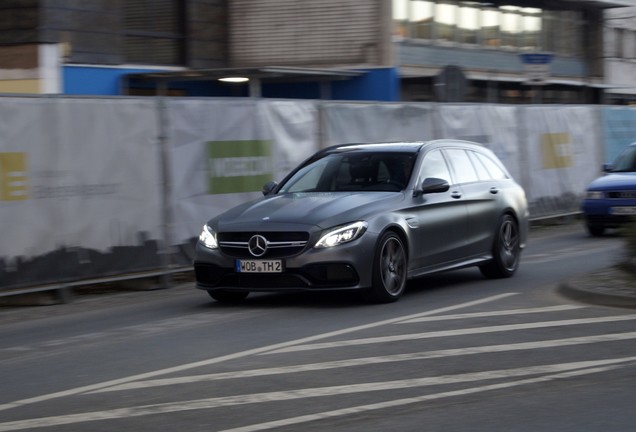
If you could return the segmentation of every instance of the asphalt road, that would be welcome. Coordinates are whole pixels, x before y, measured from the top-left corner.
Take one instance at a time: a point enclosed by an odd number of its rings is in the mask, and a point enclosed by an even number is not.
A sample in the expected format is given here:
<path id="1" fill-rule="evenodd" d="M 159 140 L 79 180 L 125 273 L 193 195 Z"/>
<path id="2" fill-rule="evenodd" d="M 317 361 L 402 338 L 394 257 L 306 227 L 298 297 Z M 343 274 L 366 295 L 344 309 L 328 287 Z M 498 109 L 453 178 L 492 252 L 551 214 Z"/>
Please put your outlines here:
<path id="1" fill-rule="evenodd" d="M 533 230 L 518 273 L 511 280 L 484 280 L 475 268 L 414 280 L 399 303 L 369 306 L 350 294 L 265 294 L 250 296 L 243 305 L 231 307 L 215 303 L 189 283 L 168 290 L 82 296 L 72 304 L 27 308 L 5 307 L 0 310 L 0 431 L 88 431 L 262 431 L 509 431 L 632 431 L 636 422 L 633 401 L 636 384 L 636 311 L 581 304 L 560 296 L 555 289 L 560 281 L 613 264 L 621 253 L 620 237 L 589 238 L 578 224 Z"/>

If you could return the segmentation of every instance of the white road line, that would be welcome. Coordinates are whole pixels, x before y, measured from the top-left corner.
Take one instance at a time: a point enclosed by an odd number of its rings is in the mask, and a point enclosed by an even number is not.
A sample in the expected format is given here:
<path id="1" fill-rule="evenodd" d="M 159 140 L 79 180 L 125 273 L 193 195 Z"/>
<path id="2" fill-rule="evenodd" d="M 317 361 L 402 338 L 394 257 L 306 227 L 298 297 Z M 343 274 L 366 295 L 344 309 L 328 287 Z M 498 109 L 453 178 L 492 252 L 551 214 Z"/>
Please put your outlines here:
<path id="1" fill-rule="evenodd" d="M 478 389 L 496 389 L 549 380 L 576 374 L 594 373 L 604 371 L 620 365 L 624 367 L 633 365 L 636 360 L 636 356 L 623 358 L 555 364 L 491 371 L 381 382 L 325 387 L 222 397 L 216 397 L 189 401 L 157 404 L 76 414 L 56 416 L 0 423 L 0 432 L 20 430 L 43 427 L 74 424 L 92 421 L 117 419 L 223 407 L 259 403 L 273 402 L 381 391 L 463 383 L 497 379 L 506 379 L 525 376 L 547 374 L 549 375 L 520 381 L 496 384 L 480 387 L 399 400 L 400 405 L 438 398 L 442 395 L 446 397 L 473 393 Z M 363 406 L 367 410 L 373 406 L 384 406 L 387 402 Z M 255 425 L 251 427 L 263 427 L 265 425 Z M 346 412 L 353 413 L 349 407 Z M 399 401 L 390 401 L 394 404 Z"/>
<path id="2" fill-rule="evenodd" d="M 312 344 L 305 344 L 286 347 L 262 353 L 264 355 L 304 351 L 343 347 L 394 342 L 398 341 L 415 340 L 431 338 L 460 336 L 474 334 L 480 334 L 509 331 L 554 327 L 561 327 L 575 325 L 581 325 L 599 323 L 605 323 L 630 320 L 636 320 L 636 314 L 631 315 L 578 319 L 529 323 L 484 327 L 470 328 L 397 335 L 359 339 L 354 339 Z"/>
<path id="3" fill-rule="evenodd" d="M 501 294 L 459 304 L 410 315 L 352 327 L 267 346 L 248 350 L 181 365 L 94 384 L 20 400 L 0 405 L 0 411 L 6 410 L 30 404 L 67 396 L 85 393 L 103 388 L 159 376 L 223 362 L 258 354 L 299 344 L 303 344 L 314 341 L 386 325 L 401 321 L 425 316 L 434 315 L 477 305 L 496 301 L 519 293 L 504 293 Z"/>
<path id="4" fill-rule="evenodd" d="M 627 365 L 606 366 L 572 371 L 521 380 L 464 389 L 420 396 L 352 407 L 280 420 L 257 424 L 225 430 L 220 432 L 255 432 L 305 423 L 367 412 L 425 402 L 446 398 L 470 395 L 482 392 L 498 390 L 526 385 L 533 384 L 603 372 L 627 366 Z"/>
<path id="5" fill-rule="evenodd" d="M 396 324 L 405 324 L 425 322 L 441 321 L 445 320 L 466 319 L 495 316 L 517 315 L 538 313 L 555 312 L 579 309 L 584 308 L 584 306 L 576 305 L 562 305 L 558 306 L 537 308 L 529 308 L 506 310 L 459 314 L 425 317 L 420 317 L 402 321 Z"/>
<path id="6" fill-rule="evenodd" d="M 316 371 L 349 367 L 356 367 L 394 362 L 414 361 L 450 357 L 503 352 L 561 347 L 636 339 L 636 332 L 631 332 L 551 340 L 510 344 L 483 346 L 393 355 L 362 358 L 289 366 L 210 374 L 134 382 L 98 390 L 89 393 L 100 393 L 152 388 L 156 387 L 232 379 L 251 378 L 255 377 Z"/>

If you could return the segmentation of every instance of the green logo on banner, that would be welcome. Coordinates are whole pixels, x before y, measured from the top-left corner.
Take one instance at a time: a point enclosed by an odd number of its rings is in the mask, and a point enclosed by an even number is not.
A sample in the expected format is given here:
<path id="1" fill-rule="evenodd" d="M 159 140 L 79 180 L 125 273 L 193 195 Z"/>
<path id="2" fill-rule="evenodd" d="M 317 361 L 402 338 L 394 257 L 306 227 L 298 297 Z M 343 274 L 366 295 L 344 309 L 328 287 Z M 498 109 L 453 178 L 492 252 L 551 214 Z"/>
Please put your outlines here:
<path id="1" fill-rule="evenodd" d="M 273 179 L 272 145 L 271 141 L 253 140 L 247 141 L 207 141 L 209 176 L 209 185 L 208 190 L 210 194 L 220 194 L 250 192 L 260 191 L 265 183 Z"/>

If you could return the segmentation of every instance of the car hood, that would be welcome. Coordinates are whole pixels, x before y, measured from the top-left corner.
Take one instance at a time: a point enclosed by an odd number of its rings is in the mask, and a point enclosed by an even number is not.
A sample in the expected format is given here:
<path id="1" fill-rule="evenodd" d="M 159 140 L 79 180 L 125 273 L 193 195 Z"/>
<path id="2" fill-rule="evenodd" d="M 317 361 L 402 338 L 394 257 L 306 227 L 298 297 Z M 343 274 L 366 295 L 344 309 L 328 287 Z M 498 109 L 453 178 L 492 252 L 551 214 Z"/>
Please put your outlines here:
<path id="1" fill-rule="evenodd" d="M 398 203 L 404 200 L 404 194 L 392 192 L 362 192 L 356 193 L 327 192 L 323 193 L 290 193 L 265 197 L 235 207 L 208 222 L 212 228 L 218 231 L 277 229 L 277 225 L 282 229 L 307 229 L 311 226 L 319 229 L 323 229 L 358 220 L 362 220 L 379 213 L 396 207 Z"/>
<path id="2" fill-rule="evenodd" d="M 632 189 L 636 190 L 636 172 L 628 172 L 624 173 L 610 173 L 596 179 L 588 186 L 588 190 L 604 190 L 627 189 Z"/>

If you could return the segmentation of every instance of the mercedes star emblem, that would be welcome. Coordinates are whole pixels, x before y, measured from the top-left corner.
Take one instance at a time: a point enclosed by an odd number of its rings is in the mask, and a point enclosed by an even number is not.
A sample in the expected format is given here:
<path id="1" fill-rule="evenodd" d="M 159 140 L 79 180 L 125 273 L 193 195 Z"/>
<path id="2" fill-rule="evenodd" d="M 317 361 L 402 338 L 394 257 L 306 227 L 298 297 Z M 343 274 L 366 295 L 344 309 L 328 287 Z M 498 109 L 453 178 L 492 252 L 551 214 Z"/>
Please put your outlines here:
<path id="1" fill-rule="evenodd" d="M 266 238 L 260 235 L 255 235 L 250 238 L 248 243 L 248 247 L 249 251 L 253 256 L 257 257 L 261 257 L 266 253 L 267 249 L 267 242 Z"/>

